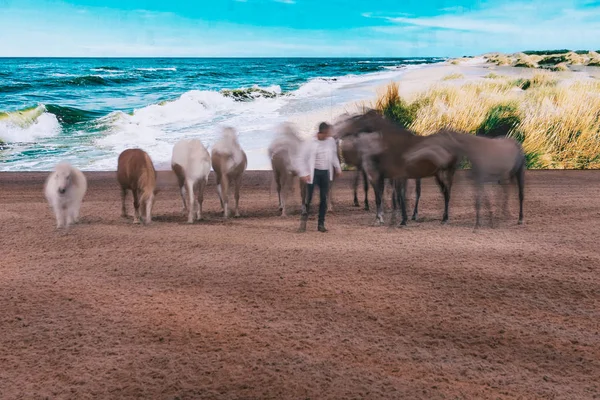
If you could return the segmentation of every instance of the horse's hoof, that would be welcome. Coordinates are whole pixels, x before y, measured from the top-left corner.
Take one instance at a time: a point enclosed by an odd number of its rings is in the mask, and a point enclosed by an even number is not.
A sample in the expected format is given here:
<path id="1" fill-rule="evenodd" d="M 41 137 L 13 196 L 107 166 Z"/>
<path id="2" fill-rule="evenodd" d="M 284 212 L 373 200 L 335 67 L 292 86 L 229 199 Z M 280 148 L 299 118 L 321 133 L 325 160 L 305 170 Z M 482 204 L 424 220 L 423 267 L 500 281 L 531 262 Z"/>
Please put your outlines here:
<path id="1" fill-rule="evenodd" d="M 361 205 L 357 202 L 354 202 L 353 206 L 355 207 L 359 207 Z"/>
<path id="2" fill-rule="evenodd" d="M 518 223 L 518 225 L 523 225 L 524 221 L 523 223 L 523 220 L 519 220 Z"/>
<path id="3" fill-rule="evenodd" d="M 240 218 L 241 216 L 241 214 L 240 213 L 236 213 L 234 216 L 234 218 Z"/>
<path id="4" fill-rule="evenodd" d="M 367 205 L 364 206 L 364 211 L 369 211 L 370 209 L 371 208 Z"/>
<path id="5" fill-rule="evenodd" d="M 187 224 L 192 224 L 195 222 L 193 220 L 189 220 L 188 219 Z"/>
<path id="6" fill-rule="evenodd" d="M 140 220 L 136 219 L 134 219 L 133 222 L 133 224 L 140 224 Z"/>
<path id="7" fill-rule="evenodd" d="M 128 217 L 128 215 L 126 214 L 121 214 L 121 218 L 127 219 Z"/>

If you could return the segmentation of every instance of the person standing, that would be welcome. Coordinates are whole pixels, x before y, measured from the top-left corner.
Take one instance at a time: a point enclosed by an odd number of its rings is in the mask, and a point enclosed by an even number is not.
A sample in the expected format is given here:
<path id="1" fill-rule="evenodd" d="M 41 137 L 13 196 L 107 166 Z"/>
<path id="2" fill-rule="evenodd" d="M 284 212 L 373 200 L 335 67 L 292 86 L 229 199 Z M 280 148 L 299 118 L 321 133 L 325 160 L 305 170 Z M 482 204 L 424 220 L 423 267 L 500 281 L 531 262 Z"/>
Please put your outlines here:
<path id="1" fill-rule="evenodd" d="M 318 219 L 318 231 L 323 232 L 327 232 L 325 225 L 325 217 L 327 209 L 327 197 L 329 193 L 329 184 L 333 179 L 335 174 L 341 176 L 341 168 L 335 140 L 331 136 L 331 126 L 324 121 L 319 125 L 319 129 L 315 139 L 308 142 L 301 153 L 298 162 L 298 167 L 300 178 L 307 186 L 306 204 L 303 205 L 299 232 L 305 232 L 313 194 L 316 185 L 319 189 L 320 199 Z"/>

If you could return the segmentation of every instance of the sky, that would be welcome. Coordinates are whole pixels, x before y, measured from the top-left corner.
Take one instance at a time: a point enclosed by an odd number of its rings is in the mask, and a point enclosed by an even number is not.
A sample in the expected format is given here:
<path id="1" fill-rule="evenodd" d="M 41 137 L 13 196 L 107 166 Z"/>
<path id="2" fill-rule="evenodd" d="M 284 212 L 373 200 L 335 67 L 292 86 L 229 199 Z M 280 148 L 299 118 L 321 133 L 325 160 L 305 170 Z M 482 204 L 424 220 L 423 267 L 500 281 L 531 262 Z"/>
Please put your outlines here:
<path id="1" fill-rule="evenodd" d="M 109 57 L 411 57 L 431 56 L 452 57 L 498 51 L 503 52 L 563 48 L 600 50 L 600 0 L 539 0 L 535 1 L 475 0 L 440 1 L 414 0 L 154 0 L 0 0 L 0 57 L 22 56 Z"/>

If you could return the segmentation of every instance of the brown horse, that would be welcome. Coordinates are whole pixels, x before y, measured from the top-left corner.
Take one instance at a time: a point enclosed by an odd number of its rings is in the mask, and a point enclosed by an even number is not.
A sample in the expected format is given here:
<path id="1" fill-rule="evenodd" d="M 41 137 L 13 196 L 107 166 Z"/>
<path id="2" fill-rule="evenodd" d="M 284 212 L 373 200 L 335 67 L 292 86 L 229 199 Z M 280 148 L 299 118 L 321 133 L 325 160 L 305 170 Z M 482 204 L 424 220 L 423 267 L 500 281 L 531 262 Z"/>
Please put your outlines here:
<path id="1" fill-rule="evenodd" d="M 341 154 L 345 164 L 356 168 L 356 172 L 353 184 L 353 203 L 356 208 L 360 206 L 357 194 L 358 185 L 361 175 L 363 179 L 364 197 L 364 210 L 368 211 L 369 209 L 368 195 L 369 183 L 367 175 L 362 166 L 362 161 L 360 155 L 353 142 L 352 138 L 348 138 L 347 140 L 342 140 L 339 145 Z"/>
<path id="2" fill-rule="evenodd" d="M 232 183 L 235 189 L 235 217 L 239 217 L 239 200 L 241 183 L 243 174 L 247 166 L 247 156 L 239 144 L 235 130 L 229 126 L 222 129 L 222 137 L 213 147 L 211 156 L 212 160 L 212 165 L 216 175 L 217 190 L 223 209 L 225 219 L 229 217 L 228 200 L 229 184 Z"/>
<path id="3" fill-rule="evenodd" d="M 146 225 L 151 223 L 151 213 L 156 192 L 156 172 L 152 162 L 148 154 L 144 151 L 140 149 L 127 149 L 120 154 L 118 160 L 117 179 L 121 187 L 122 209 L 122 217 L 127 217 L 125 201 L 126 200 L 127 190 L 131 190 L 133 195 L 135 212 L 134 217 L 134 223 L 140 223 L 140 205 L 145 214 L 143 221 Z"/>
<path id="4" fill-rule="evenodd" d="M 466 157 L 471 163 L 471 177 L 474 183 L 476 191 L 475 207 L 476 211 L 476 220 L 475 229 L 481 225 L 479 216 L 484 183 L 497 182 L 503 186 L 504 192 L 504 212 L 508 213 L 508 183 L 516 180 L 519 194 L 519 224 L 523 223 L 524 178 L 526 167 L 526 160 L 524 152 L 520 143 L 512 138 L 500 137 L 492 138 L 444 129 L 437 133 L 433 141 L 423 142 L 412 148 L 410 152 L 405 155 L 405 160 L 410 163 L 426 160 L 440 166 L 446 165 L 449 161 L 457 157 Z M 488 198 L 485 196 L 486 205 L 489 211 L 491 223 L 493 215 Z"/>
<path id="5" fill-rule="evenodd" d="M 426 159 L 420 159 L 415 162 L 406 162 L 403 155 L 414 146 L 425 141 L 431 140 L 431 136 L 419 136 L 404 127 L 397 124 L 384 117 L 374 109 L 365 113 L 348 118 L 335 125 L 335 136 L 342 139 L 352 137 L 356 139 L 356 147 L 360 155 L 362 166 L 373 186 L 375 193 L 377 209 L 376 223 L 383 223 L 383 215 L 382 198 L 385 178 L 393 179 L 395 183 L 395 192 L 396 200 L 400 204 L 402 215 L 401 225 L 406 225 L 407 220 L 405 190 L 407 180 L 424 178 L 434 176 L 444 196 L 444 212 L 441 223 L 447 223 L 451 187 L 458 159 L 451 156 L 444 165 L 439 165 Z M 420 181 L 418 181 L 417 199 L 420 197 Z M 413 220 L 418 216 L 416 206 Z"/>

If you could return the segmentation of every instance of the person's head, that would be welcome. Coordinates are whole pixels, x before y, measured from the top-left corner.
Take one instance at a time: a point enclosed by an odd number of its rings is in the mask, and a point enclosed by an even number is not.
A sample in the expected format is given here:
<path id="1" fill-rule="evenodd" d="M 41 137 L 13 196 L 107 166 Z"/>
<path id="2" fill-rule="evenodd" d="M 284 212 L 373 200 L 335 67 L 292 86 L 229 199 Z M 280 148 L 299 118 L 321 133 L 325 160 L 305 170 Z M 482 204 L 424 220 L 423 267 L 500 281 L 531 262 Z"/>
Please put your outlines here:
<path id="1" fill-rule="evenodd" d="M 324 140 L 328 137 L 330 136 L 331 127 L 332 126 L 325 122 L 322 122 L 319 126 L 317 137 L 320 140 Z"/>

